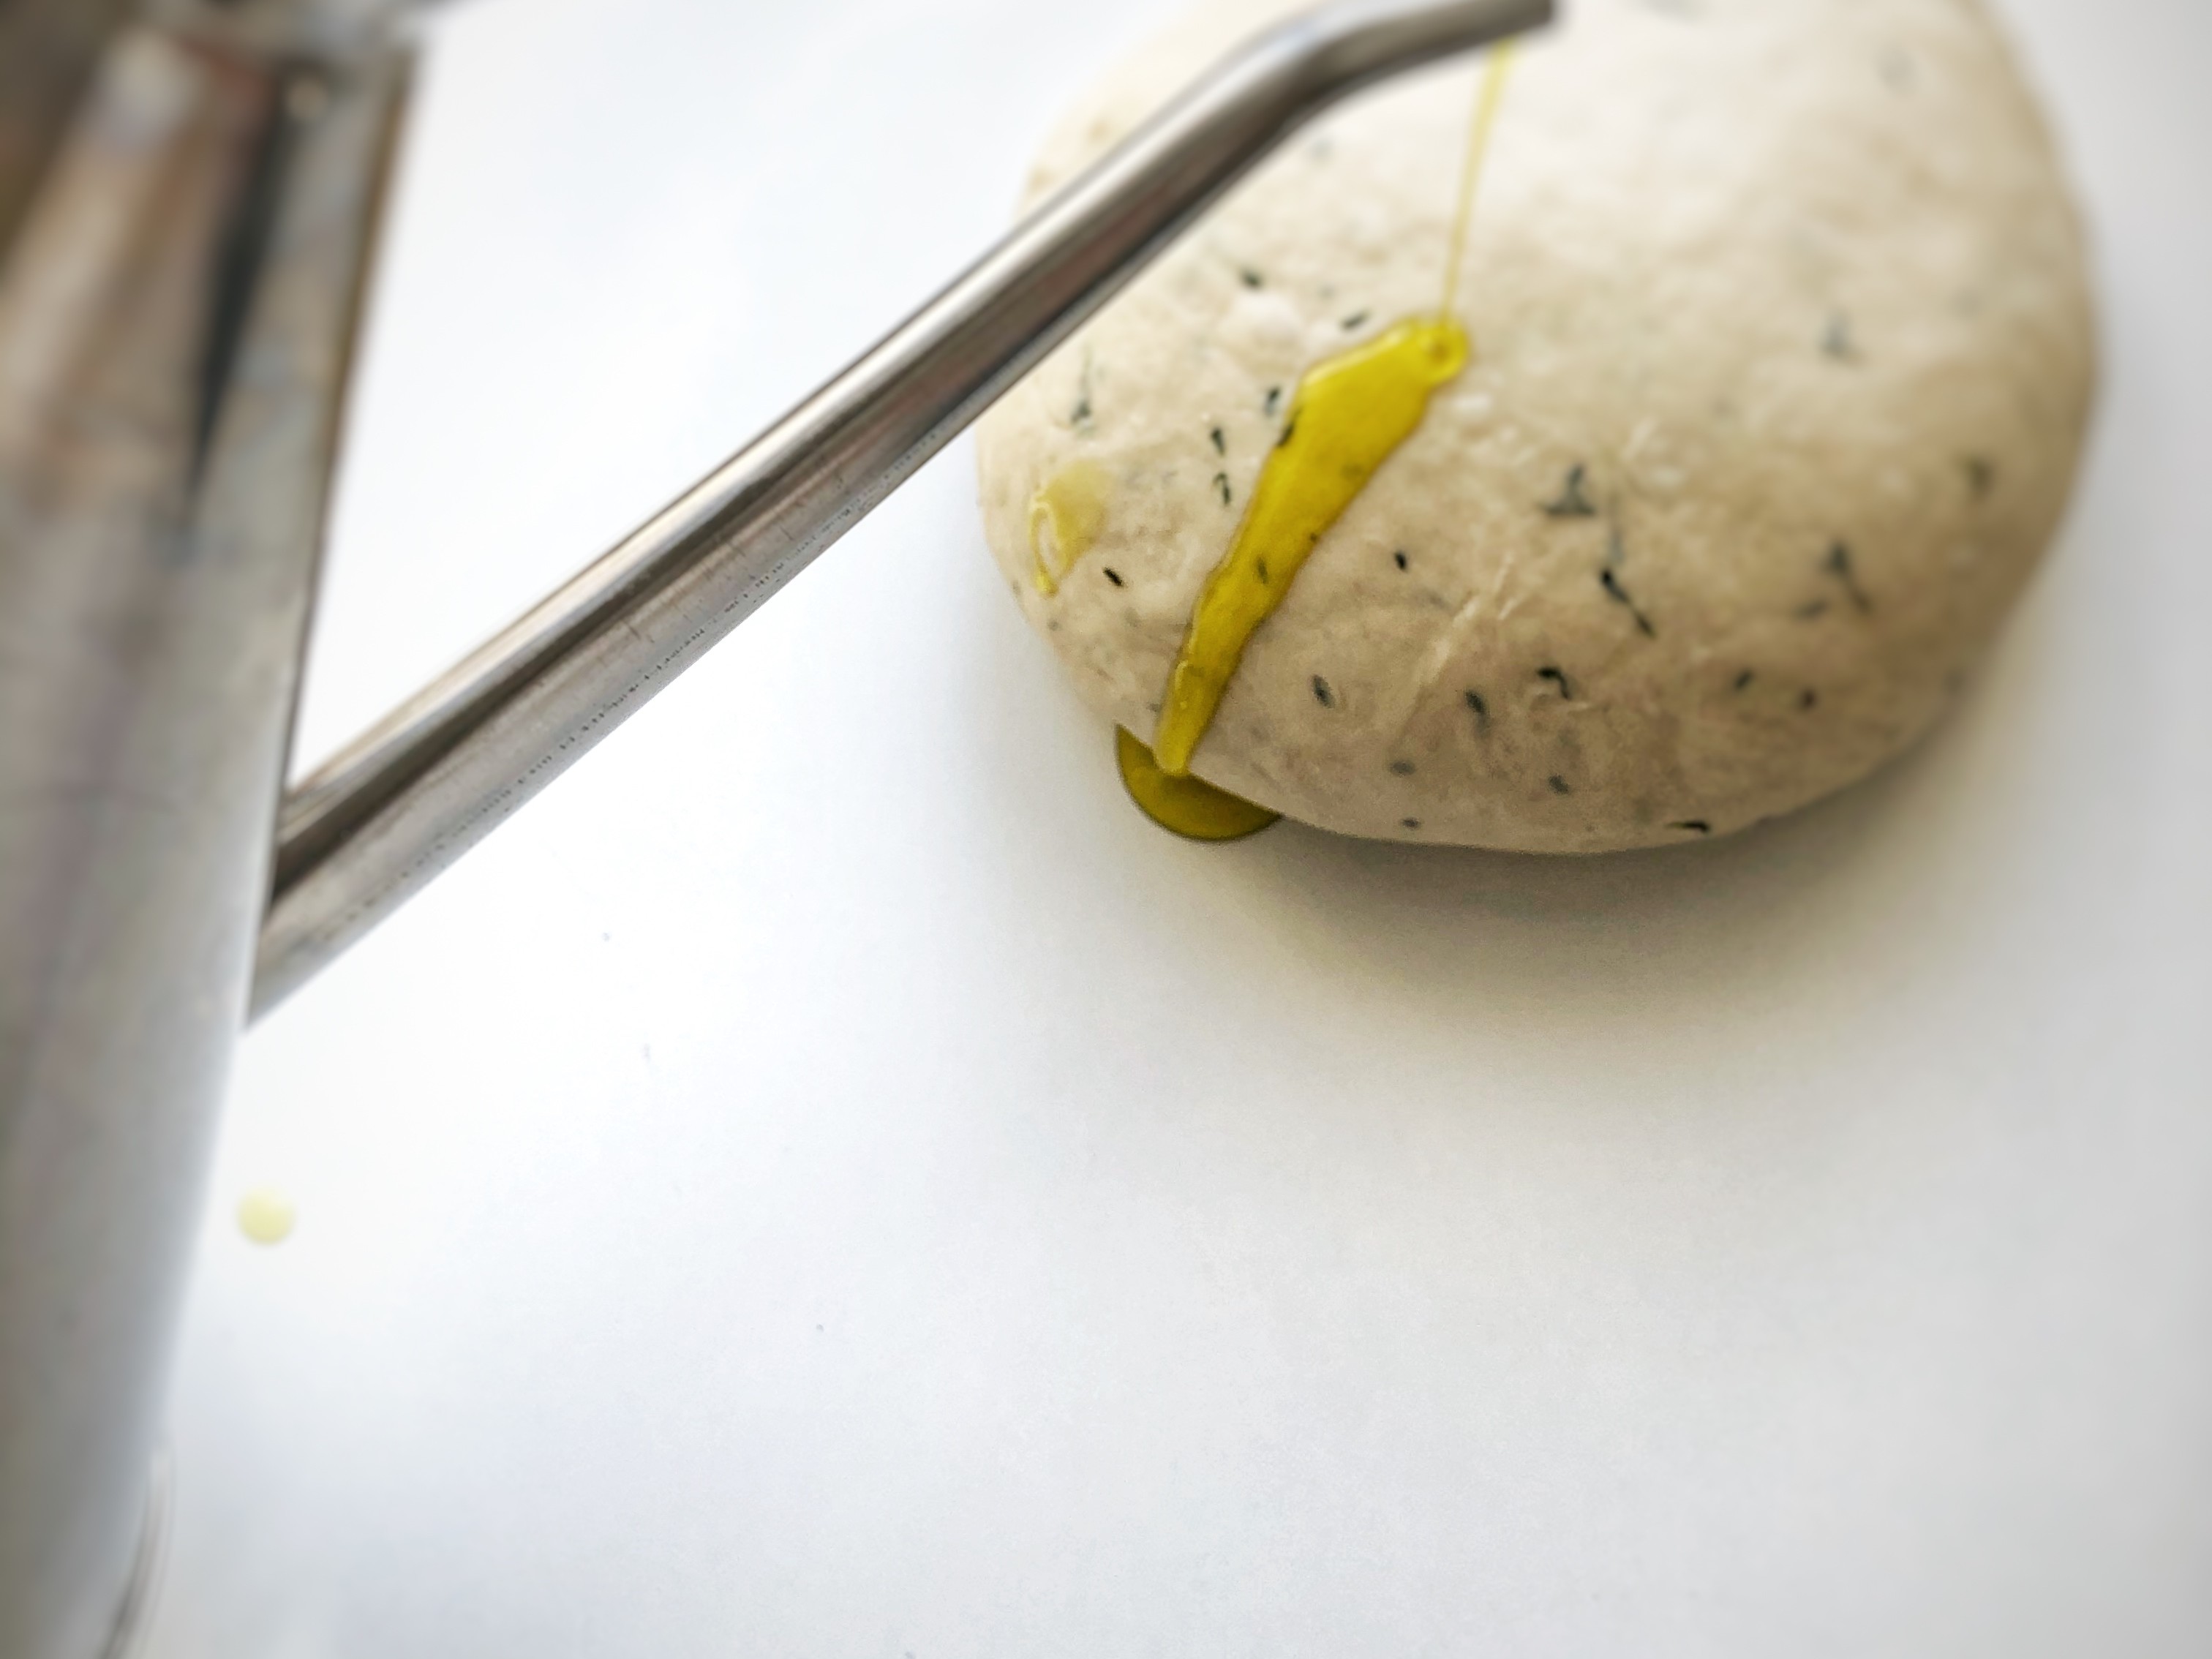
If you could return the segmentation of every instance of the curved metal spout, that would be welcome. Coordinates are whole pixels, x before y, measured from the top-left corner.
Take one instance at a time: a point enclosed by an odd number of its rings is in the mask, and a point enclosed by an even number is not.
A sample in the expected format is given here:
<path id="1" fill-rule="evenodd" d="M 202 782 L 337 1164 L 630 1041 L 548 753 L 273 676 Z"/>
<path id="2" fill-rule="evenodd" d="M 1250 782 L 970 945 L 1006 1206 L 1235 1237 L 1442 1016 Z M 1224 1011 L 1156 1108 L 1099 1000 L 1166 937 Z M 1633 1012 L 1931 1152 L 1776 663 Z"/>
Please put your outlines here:
<path id="1" fill-rule="evenodd" d="M 1247 46 L 1093 168 L 1044 204 L 983 258 L 871 350 L 658 516 L 336 757 L 294 793 L 282 813 L 272 901 L 262 936 L 254 1001 L 257 1014 L 283 1000 L 572 764 L 858 522 L 1130 281 L 1257 161 L 1326 106 L 1377 80 L 1539 27 L 1551 20 L 1552 0 L 1352 0 L 1292 21 Z"/>

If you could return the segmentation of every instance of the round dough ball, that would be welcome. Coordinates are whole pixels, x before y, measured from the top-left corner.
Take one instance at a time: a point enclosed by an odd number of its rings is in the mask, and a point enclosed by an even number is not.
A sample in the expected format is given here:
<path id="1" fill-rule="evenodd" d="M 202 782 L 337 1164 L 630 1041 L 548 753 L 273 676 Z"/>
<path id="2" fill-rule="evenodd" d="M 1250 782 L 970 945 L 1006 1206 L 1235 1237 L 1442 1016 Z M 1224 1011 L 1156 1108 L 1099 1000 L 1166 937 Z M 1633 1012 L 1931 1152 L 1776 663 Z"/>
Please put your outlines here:
<path id="1" fill-rule="evenodd" d="M 2064 508 L 2093 395 L 2095 345 L 2081 236 L 2051 143 L 2004 44 L 1974 0 L 1577 0 L 1563 27 L 1523 48 L 1494 131 L 1459 305 L 1476 355 L 1320 546 L 1249 647 L 1194 764 L 1200 777 L 1307 823 L 1358 836 L 1547 852 L 1593 852 L 1681 842 L 1736 830 L 1850 784 L 1911 742 L 1937 715 L 2023 586 Z M 1477 68 L 1464 61 L 1382 88 L 1309 129 L 985 418 L 978 439 L 987 537 L 1022 603 L 1097 712 L 1148 739 L 1200 587 L 1229 546 L 1302 372 L 1399 322 L 1436 311 Z M 1296 6 L 1291 0 L 1221 0 L 1094 92 L 1051 143 L 1032 182 L 1039 194 L 1087 164 L 1239 38 Z M 1033 577 L 1058 535 L 1081 553 L 1050 594 Z"/>

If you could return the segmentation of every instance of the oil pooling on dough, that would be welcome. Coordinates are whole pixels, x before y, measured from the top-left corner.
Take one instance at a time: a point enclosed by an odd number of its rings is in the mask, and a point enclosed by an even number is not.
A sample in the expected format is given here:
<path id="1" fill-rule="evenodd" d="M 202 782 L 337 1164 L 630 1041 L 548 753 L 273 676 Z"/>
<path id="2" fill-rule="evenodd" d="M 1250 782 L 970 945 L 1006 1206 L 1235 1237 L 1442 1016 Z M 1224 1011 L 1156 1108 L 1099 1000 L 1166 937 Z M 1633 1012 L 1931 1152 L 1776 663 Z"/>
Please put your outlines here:
<path id="1" fill-rule="evenodd" d="M 1064 574 L 1097 543 L 1104 525 L 1109 480 L 1097 465 L 1080 461 L 1058 475 L 1037 492 L 1030 507 L 1030 534 L 1034 562 L 1032 580 L 1040 594 L 1048 598 L 1056 594 Z"/>
<path id="2" fill-rule="evenodd" d="M 1245 810 L 1246 835 L 1274 821 L 1274 816 L 1189 776 L 1192 763 L 1255 632 L 1284 600 L 1305 561 L 1394 453 L 1419 428 L 1433 394 L 1463 373 L 1473 349 L 1456 313 L 1467 241 L 1488 143 L 1513 58 L 1510 46 L 1493 53 L 1479 86 L 1438 311 L 1401 324 L 1370 341 L 1308 369 L 1293 395 L 1282 436 L 1267 460 L 1231 546 L 1202 589 L 1170 677 L 1152 746 L 1124 732 L 1116 748 L 1124 780 L 1140 806 L 1165 828 L 1200 839 L 1230 838 L 1208 828 L 1237 817 L 1212 796 Z M 1170 794 L 1158 780 L 1181 781 L 1185 788 Z"/>

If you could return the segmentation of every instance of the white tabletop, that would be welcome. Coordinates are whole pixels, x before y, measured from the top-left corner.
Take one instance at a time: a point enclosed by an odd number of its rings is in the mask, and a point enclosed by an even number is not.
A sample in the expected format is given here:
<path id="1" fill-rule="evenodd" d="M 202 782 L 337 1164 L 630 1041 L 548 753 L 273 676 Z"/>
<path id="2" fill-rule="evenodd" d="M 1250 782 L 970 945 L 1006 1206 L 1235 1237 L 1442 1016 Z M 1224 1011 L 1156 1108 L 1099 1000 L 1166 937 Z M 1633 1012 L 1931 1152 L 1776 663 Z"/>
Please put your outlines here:
<path id="1" fill-rule="evenodd" d="M 2189 1657 L 2212 1651 L 2212 9 L 2199 0 L 2007 0 L 2092 209 L 2102 264 L 2109 378 L 2092 460 L 2054 561 L 1956 718 L 1868 787 L 1730 843 L 1577 864 L 1360 845 L 1289 827 L 1229 849 L 1180 844 L 1126 807 L 1106 741 L 1010 604 L 981 548 L 965 446 L 939 461 L 755 622 L 251 1038 L 236 1082 L 174 1395 L 175 1532 L 152 1659 L 598 1659 L 625 1655 L 945 1659 L 1060 1655 Z M 306 717 L 307 750 L 324 750 L 655 507 L 867 339 L 995 233 L 1054 107 L 1170 0 L 485 0 L 438 25 L 371 337 Z M 249 1244 L 233 1212 L 264 1183 L 299 1203 L 289 1243 Z"/>

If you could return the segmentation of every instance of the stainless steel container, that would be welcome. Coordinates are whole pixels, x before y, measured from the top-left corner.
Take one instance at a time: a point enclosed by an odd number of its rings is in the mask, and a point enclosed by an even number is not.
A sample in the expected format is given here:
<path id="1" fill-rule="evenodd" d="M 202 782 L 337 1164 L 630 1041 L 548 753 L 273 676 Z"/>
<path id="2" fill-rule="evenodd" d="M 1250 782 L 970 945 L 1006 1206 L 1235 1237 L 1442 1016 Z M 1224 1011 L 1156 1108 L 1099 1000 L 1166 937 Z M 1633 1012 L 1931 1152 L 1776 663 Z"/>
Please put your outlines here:
<path id="1" fill-rule="evenodd" d="M 319 7 L 171 7 L 111 30 L 100 7 L 30 3 L 4 12 L 9 109 L 0 226 L 12 228 L 0 275 L 0 1654 L 6 1659 L 85 1659 L 128 1638 L 134 1563 L 151 1564 L 144 1532 L 166 1369 L 220 1096 L 245 1006 L 326 478 L 373 209 L 406 76 L 374 12 Z"/>

